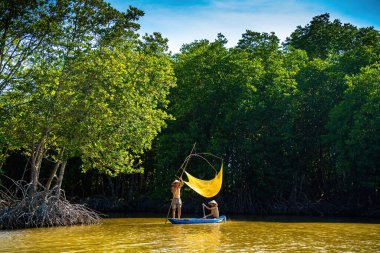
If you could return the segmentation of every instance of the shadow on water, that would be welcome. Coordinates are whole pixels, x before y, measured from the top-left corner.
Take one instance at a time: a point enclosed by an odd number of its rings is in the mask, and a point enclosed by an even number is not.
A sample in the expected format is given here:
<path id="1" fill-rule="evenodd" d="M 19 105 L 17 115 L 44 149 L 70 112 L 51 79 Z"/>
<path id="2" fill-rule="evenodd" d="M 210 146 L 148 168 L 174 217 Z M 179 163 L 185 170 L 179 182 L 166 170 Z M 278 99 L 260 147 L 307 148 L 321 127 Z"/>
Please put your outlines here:
<path id="1" fill-rule="evenodd" d="M 359 223 L 380 224 L 380 218 L 366 217 L 342 217 L 326 216 L 322 217 L 318 216 L 266 216 L 244 215 L 227 215 L 228 220 L 238 221 L 275 222 L 303 223 L 305 222 L 314 223 Z M 162 218 L 165 222 L 165 214 L 145 212 L 138 212 L 134 213 L 109 213 L 103 216 L 105 218 Z M 183 218 L 197 217 L 200 218 L 199 214 L 187 214 L 183 214 Z"/>
<path id="2" fill-rule="evenodd" d="M 232 215 L 229 219 L 240 221 L 254 221 L 261 222 L 259 221 L 268 222 L 281 222 L 298 223 L 302 223 L 306 222 L 311 223 L 363 223 L 376 224 L 380 224 L 380 218 L 356 217 L 337 217 L 329 216 L 325 217 L 309 216 L 259 216 L 247 215 L 249 216 L 243 215 Z"/>

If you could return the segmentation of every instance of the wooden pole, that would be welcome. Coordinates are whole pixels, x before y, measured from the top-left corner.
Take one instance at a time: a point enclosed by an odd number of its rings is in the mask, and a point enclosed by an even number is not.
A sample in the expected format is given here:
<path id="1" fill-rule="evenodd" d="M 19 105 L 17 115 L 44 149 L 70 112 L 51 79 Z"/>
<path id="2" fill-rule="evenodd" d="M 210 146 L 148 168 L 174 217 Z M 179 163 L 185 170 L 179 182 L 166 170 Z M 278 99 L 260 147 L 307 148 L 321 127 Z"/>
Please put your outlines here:
<path id="1" fill-rule="evenodd" d="M 195 142 L 191 151 L 188 157 L 189 157 L 187 160 L 186 164 L 185 165 L 182 170 L 182 172 L 180 178 L 182 178 L 183 173 L 184 173 L 186 168 L 188 164 L 190 159 L 190 154 L 191 156 L 194 150 L 195 150 L 196 142 Z"/>
<path id="2" fill-rule="evenodd" d="M 170 211 L 173 203 L 173 198 L 172 198 L 169 208 L 167 214 L 165 222 L 165 225 L 167 223 L 169 215 L 170 215 Z"/>
<path id="3" fill-rule="evenodd" d="M 175 176 L 177 175 L 180 170 L 182 170 L 182 172 L 181 177 L 184 171 L 187 166 L 188 163 L 195 148 L 196 144 L 196 142 L 195 142 L 192 149 L 190 153 L 185 159 L 183 163 L 182 163 L 180 167 L 175 174 Z"/>

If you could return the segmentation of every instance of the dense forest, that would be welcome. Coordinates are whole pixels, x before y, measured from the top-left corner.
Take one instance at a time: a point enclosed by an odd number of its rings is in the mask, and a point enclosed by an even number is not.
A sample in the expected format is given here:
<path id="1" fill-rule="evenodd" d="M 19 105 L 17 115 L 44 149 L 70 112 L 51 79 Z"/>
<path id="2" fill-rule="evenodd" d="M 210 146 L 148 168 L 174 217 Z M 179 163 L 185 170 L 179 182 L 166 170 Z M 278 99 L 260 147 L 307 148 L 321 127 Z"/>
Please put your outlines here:
<path id="1" fill-rule="evenodd" d="M 0 77 L 0 182 L 3 188 L 12 189 L 13 180 L 27 180 L 31 194 L 52 189 L 57 193 L 63 192 L 72 201 L 103 211 L 145 211 L 165 213 L 171 200 L 170 185 L 177 170 L 195 142 L 197 151 L 212 153 L 224 159 L 224 180 L 222 190 L 216 198 L 223 213 L 262 214 L 358 215 L 380 216 L 380 33 L 372 27 L 361 28 L 332 19 L 328 13 L 313 17 L 309 24 L 298 26 L 282 44 L 274 33 L 263 33 L 247 30 L 235 47 L 227 48 L 227 38 L 219 33 L 214 41 L 200 40 L 183 45 L 179 53 L 168 53 L 167 40 L 158 33 L 139 37 L 138 19 L 145 13 L 132 7 L 125 13 L 120 13 L 101 0 L 87 1 L 52 1 L 35 5 L 2 6 Z M 184 212 L 200 212 L 203 199 L 185 187 L 183 195 Z M 204 162 L 193 159 L 187 169 L 200 178 L 211 178 L 213 173 Z M 212 164 L 221 166 L 216 159 Z"/>

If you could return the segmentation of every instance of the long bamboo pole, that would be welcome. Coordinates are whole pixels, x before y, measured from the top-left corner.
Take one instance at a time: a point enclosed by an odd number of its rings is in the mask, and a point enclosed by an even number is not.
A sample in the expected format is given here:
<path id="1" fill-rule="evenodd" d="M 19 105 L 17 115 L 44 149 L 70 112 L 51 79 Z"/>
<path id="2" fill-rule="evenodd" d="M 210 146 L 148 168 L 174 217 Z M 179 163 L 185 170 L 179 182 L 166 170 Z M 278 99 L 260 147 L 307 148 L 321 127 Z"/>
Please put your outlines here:
<path id="1" fill-rule="evenodd" d="M 173 198 L 172 198 L 169 208 L 167 214 L 165 222 L 165 225 L 167 223 L 170 212 L 173 202 Z"/>

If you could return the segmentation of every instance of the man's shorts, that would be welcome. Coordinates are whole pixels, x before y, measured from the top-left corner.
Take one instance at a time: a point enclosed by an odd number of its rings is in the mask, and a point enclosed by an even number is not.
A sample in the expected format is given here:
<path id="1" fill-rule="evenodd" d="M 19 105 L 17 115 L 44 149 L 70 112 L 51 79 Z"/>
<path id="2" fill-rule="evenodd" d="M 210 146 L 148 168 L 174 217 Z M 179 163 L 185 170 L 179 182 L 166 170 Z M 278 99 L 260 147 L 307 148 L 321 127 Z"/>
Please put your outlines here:
<path id="1" fill-rule="evenodd" d="M 178 208 L 181 208 L 182 204 L 182 202 L 180 198 L 173 198 L 172 203 L 172 209 L 174 209 L 174 210 Z"/>

